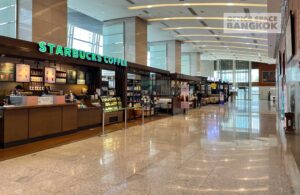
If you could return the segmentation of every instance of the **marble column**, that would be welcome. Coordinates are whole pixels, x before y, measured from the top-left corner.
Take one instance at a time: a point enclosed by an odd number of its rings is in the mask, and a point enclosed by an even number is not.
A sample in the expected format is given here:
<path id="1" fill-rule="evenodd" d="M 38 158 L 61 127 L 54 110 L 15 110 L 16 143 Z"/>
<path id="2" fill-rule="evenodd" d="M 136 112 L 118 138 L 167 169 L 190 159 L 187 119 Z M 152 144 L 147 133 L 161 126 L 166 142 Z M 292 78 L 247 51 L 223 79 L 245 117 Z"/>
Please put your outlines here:
<path id="1" fill-rule="evenodd" d="M 201 67 L 200 60 L 200 53 L 198 52 L 192 52 L 194 53 L 190 53 L 190 72 L 191 76 L 201 76 L 199 75 L 200 71 L 200 65 Z"/>
<path id="2" fill-rule="evenodd" d="M 144 20 L 138 17 L 131 17 L 127 18 L 124 18 L 106 21 L 105 20 L 103 28 L 105 32 L 105 28 L 109 27 L 115 24 L 123 24 L 124 26 L 124 38 L 123 42 L 124 50 L 124 58 L 128 61 L 136 63 L 143 65 L 147 65 L 147 21 Z M 104 49 L 104 54 L 107 55 L 112 55 L 114 51 L 105 51 Z M 104 42 L 105 44 L 107 38 L 104 34 Z M 109 48 L 113 48 L 113 45 L 112 47 Z"/>
<path id="3" fill-rule="evenodd" d="M 172 73 L 181 73 L 181 46 L 182 42 L 180 41 L 174 40 L 172 41 L 167 41 L 167 70 L 168 70 Z"/>
<path id="4" fill-rule="evenodd" d="M 18 19 L 19 23 L 18 32 L 18 38 L 29 41 L 37 42 L 41 41 L 45 41 L 66 46 L 67 44 L 67 0 L 49 0 L 45 1 L 37 0 L 20 0 L 18 3 L 18 8 L 19 14 Z"/>
<path id="5" fill-rule="evenodd" d="M 199 76 L 210 77 L 214 77 L 214 67 L 215 61 L 211 60 L 201 60 L 200 64 L 200 68 L 197 75 Z"/>

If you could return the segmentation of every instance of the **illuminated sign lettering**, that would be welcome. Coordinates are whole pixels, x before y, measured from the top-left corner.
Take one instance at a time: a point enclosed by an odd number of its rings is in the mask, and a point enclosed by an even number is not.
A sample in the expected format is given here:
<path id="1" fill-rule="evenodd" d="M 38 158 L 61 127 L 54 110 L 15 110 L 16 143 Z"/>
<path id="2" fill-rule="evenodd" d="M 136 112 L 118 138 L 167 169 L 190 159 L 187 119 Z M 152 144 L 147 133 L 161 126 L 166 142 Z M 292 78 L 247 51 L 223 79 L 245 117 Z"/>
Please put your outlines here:
<path id="1" fill-rule="evenodd" d="M 50 43 L 43 42 L 39 42 L 38 45 L 39 49 L 38 47 L 39 52 L 44 53 L 48 53 L 52 55 L 67 57 L 95 62 L 104 63 L 118 66 L 122 66 L 126 67 L 127 65 L 127 61 L 123 59 L 116 58 L 107 56 L 103 56 L 99 54 L 92 53 L 66 47 L 60 46 L 62 45 L 57 45 Z"/>

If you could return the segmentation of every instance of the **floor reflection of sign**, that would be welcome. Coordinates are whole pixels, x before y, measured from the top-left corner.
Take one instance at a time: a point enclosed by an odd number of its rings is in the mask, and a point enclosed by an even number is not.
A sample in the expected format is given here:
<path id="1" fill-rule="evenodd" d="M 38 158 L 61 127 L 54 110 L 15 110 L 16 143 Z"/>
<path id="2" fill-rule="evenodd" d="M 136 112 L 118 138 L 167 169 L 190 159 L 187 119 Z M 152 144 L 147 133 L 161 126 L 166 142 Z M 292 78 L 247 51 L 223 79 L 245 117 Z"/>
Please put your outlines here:
<path id="1" fill-rule="evenodd" d="M 55 83 L 56 79 L 56 72 L 55 68 L 47 67 L 45 67 L 45 83 Z"/>
<path id="2" fill-rule="evenodd" d="M 14 81 L 15 68 L 14 64 L 10 63 L 0 63 L 0 81 Z"/>
<path id="3" fill-rule="evenodd" d="M 22 64 L 17 64 L 16 67 L 16 82 L 30 82 L 30 65 Z"/>
<path id="4" fill-rule="evenodd" d="M 76 84 L 76 78 L 77 74 L 76 76 L 76 71 L 72 70 L 67 70 L 67 83 L 70 84 Z"/>

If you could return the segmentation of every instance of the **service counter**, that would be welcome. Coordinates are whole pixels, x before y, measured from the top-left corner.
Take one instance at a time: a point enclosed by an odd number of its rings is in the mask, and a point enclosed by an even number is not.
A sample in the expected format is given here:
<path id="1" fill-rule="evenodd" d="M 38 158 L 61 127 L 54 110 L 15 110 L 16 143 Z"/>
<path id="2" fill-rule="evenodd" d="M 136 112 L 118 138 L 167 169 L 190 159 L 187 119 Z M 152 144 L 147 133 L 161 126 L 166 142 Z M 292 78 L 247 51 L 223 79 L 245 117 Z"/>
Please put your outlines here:
<path id="1" fill-rule="evenodd" d="M 22 144 L 34 141 L 71 133 L 80 130 L 98 126 L 102 123 L 102 108 L 96 107 L 78 108 L 76 103 L 67 103 L 63 104 L 44 105 L 28 106 L 10 106 L 0 107 L 0 147 L 8 147 Z M 117 111 L 115 112 L 111 112 L 105 113 L 105 125 L 118 122 L 122 122 L 124 119 L 124 111 Z"/>

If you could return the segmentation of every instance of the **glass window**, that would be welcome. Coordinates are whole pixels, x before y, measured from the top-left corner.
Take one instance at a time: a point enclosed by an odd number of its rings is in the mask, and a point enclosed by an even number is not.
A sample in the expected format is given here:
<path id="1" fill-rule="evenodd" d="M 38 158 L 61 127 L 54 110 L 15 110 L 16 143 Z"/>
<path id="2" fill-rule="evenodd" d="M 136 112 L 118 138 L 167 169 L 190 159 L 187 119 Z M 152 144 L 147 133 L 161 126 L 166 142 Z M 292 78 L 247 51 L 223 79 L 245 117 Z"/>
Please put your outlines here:
<path id="1" fill-rule="evenodd" d="M 221 80 L 229 82 L 233 82 L 233 61 L 231 60 L 220 60 L 220 69 L 219 73 Z"/>
<path id="2" fill-rule="evenodd" d="M 237 60 L 236 63 L 236 82 L 239 83 L 248 83 L 249 81 L 249 62 L 247 61 L 241 61 Z"/>
<path id="3" fill-rule="evenodd" d="M 16 38 L 16 0 L 1 0 L 0 3 L 0 35 L 9 37 Z"/>
<path id="4" fill-rule="evenodd" d="M 82 40 L 87 42 L 91 42 L 89 43 L 93 42 L 93 34 L 95 33 L 79 28 L 75 26 L 74 29 L 74 38 L 77 39 Z"/>
<path id="5" fill-rule="evenodd" d="M 101 54 L 102 56 L 103 52 L 103 36 L 100 34 L 84 29 L 71 25 L 69 25 L 68 28 L 68 46 L 72 48 L 89 52 Z"/>
<path id="6" fill-rule="evenodd" d="M 190 59 L 190 55 L 188 54 L 183 54 L 181 57 L 181 73 L 184 74 L 188 75 L 192 74 L 190 72 L 190 65 L 191 67 L 190 62 L 191 64 Z"/>
<path id="7" fill-rule="evenodd" d="M 252 82 L 259 82 L 259 69 L 252 69 L 251 72 L 252 76 L 251 74 L 251 78 Z"/>
<path id="8" fill-rule="evenodd" d="M 148 56 L 149 60 L 150 63 L 148 64 L 152 67 L 153 67 L 166 70 L 167 68 L 167 47 L 166 43 L 164 43 L 160 44 L 150 45 L 149 48 Z"/>
<path id="9" fill-rule="evenodd" d="M 103 30 L 103 35 L 104 47 L 103 49 L 104 55 L 110 56 L 118 58 L 125 58 L 125 54 L 124 49 L 125 49 L 124 42 L 124 23 L 122 22 L 123 23 L 119 23 L 111 25 L 105 26 Z"/>
<path id="10" fill-rule="evenodd" d="M 92 50 L 92 44 L 87 42 L 85 42 L 78 40 L 74 39 L 73 42 L 73 48 L 76 48 L 87 52 L 91 52 Z"/>

